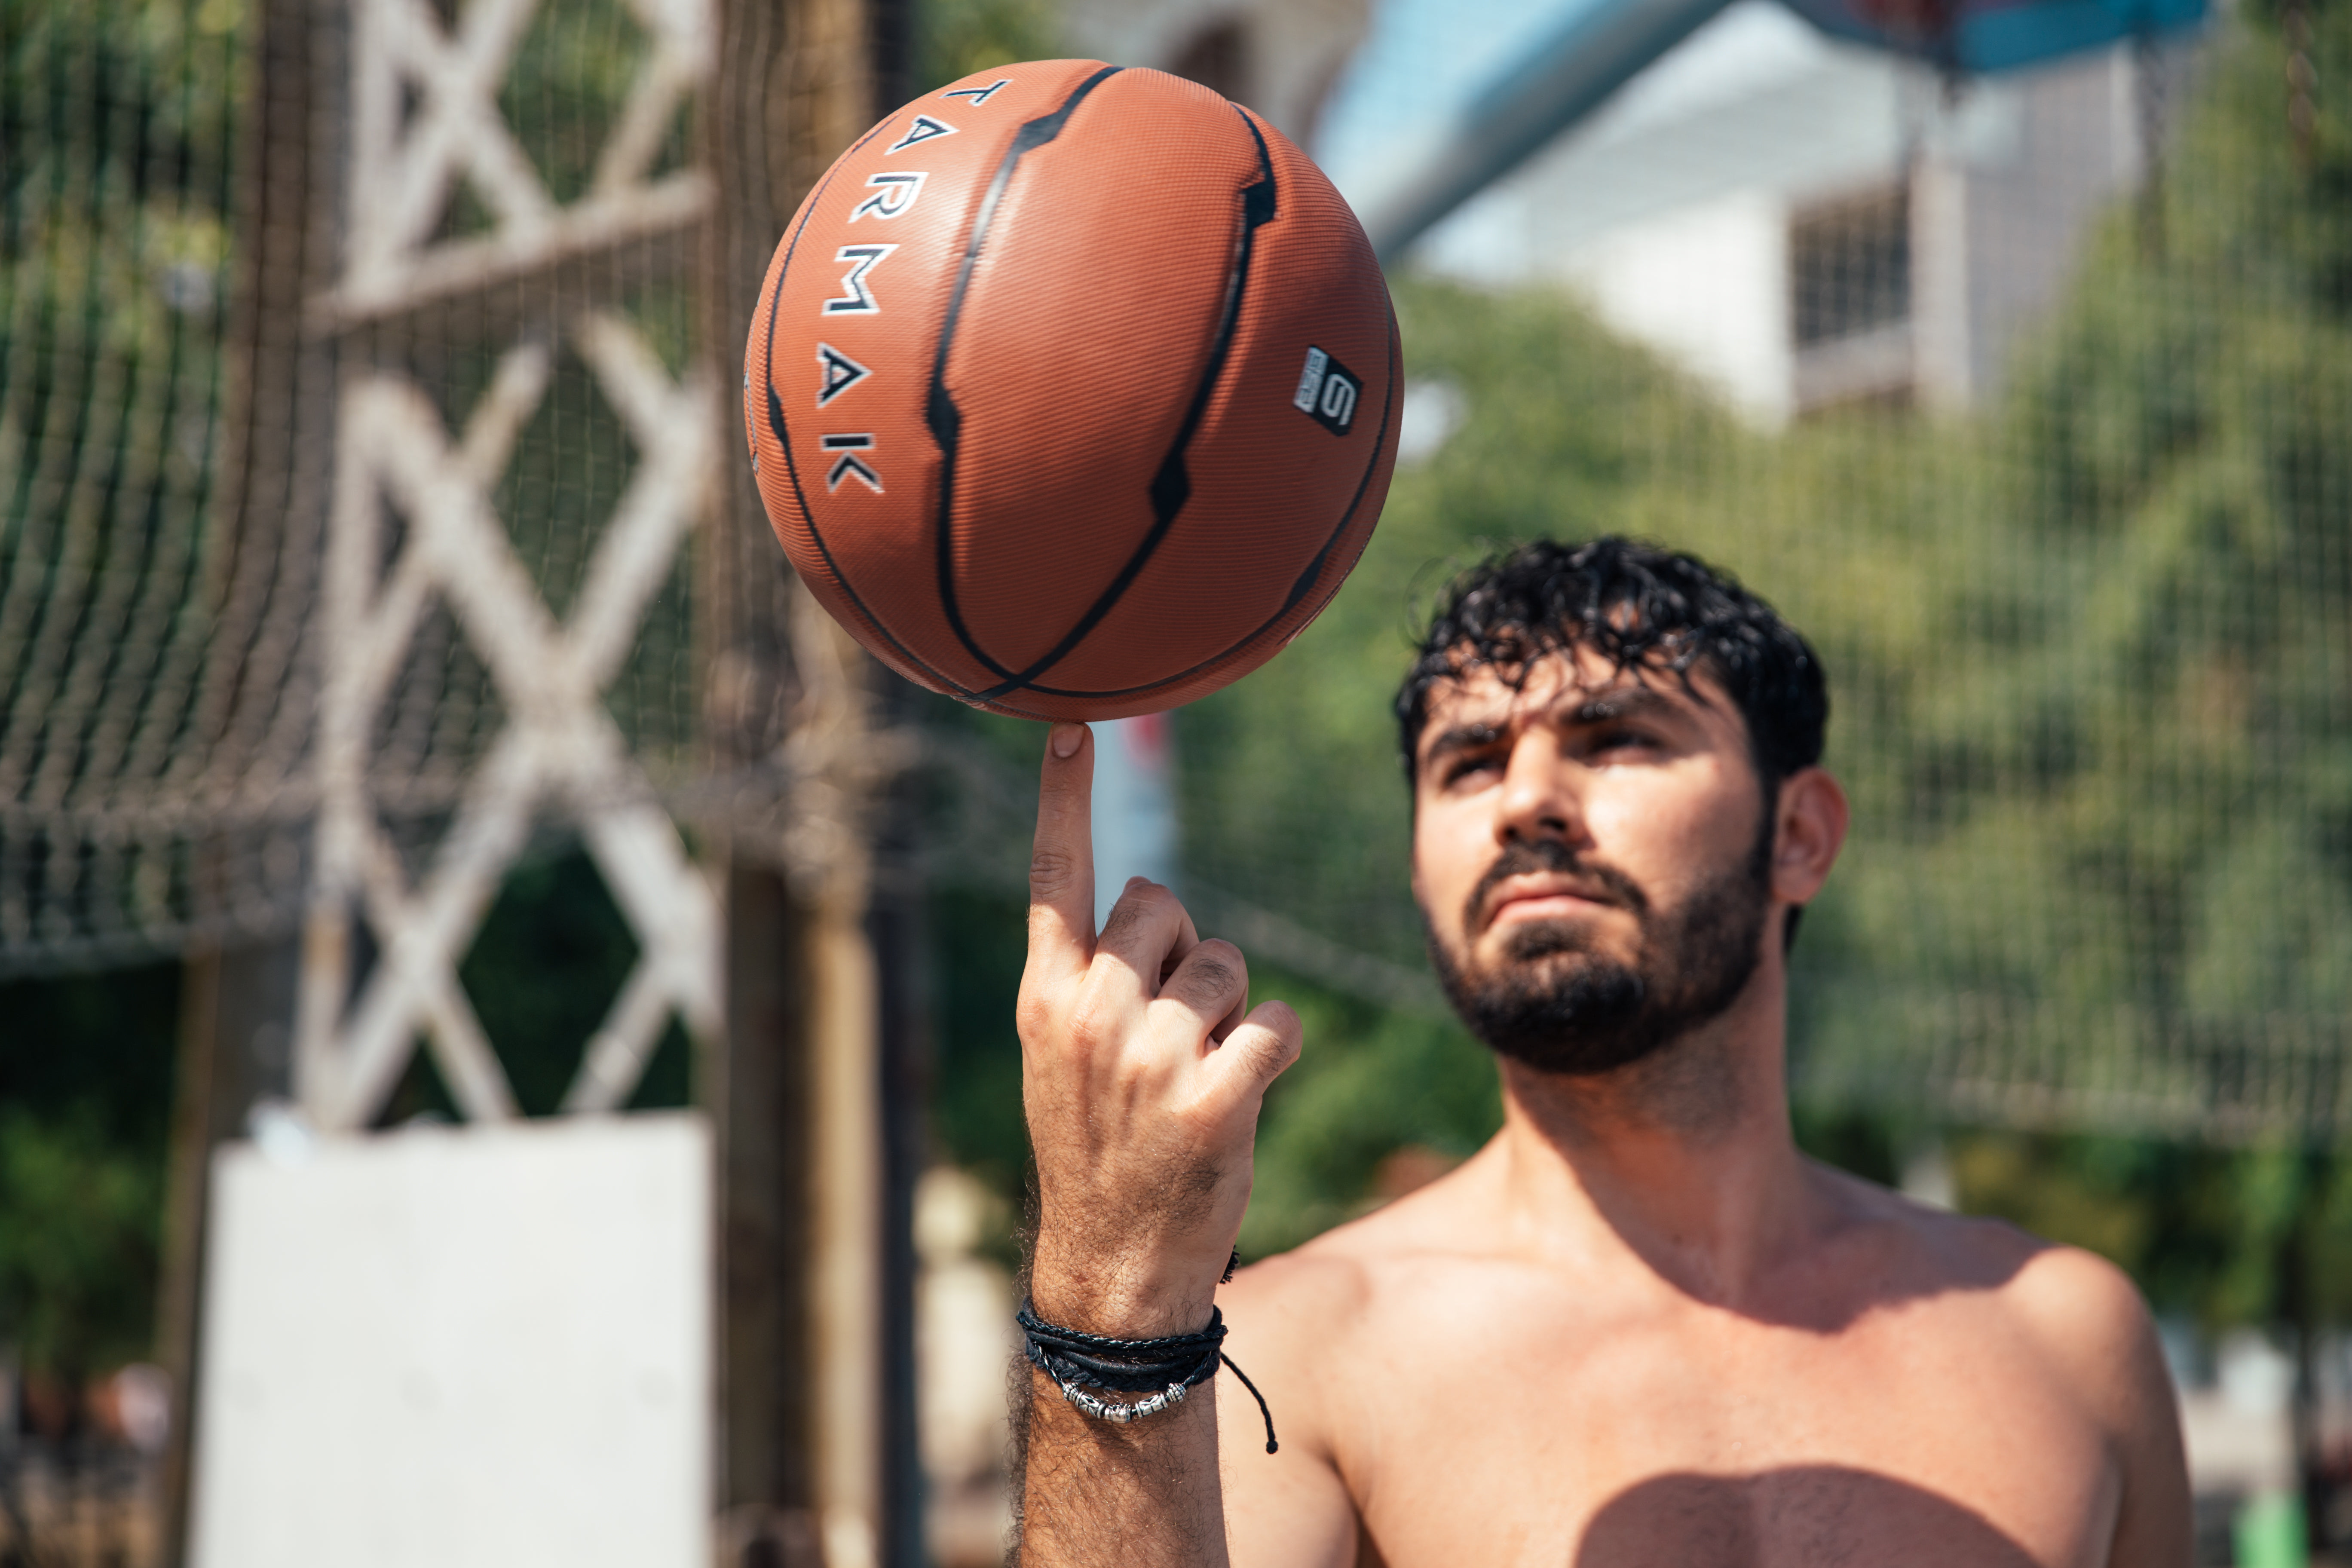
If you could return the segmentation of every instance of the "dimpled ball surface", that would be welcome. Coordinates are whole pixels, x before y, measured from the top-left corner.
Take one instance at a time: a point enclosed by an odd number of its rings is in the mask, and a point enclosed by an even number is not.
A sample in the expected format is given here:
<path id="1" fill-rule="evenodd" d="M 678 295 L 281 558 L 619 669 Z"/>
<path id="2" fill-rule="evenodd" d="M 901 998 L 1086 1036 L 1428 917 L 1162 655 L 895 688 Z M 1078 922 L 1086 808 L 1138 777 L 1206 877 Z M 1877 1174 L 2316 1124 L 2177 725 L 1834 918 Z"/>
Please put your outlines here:
<path id="1" fill-rule="evenodd" d="M 1371 247 L 1342 198 L 1306 155 L 1259 117 L 1203 87 L 1158 72 L 1069 60 L 1014 64 L 962 79 L 890 115 L 841 157 L 814 188 L 778 244 L 746 347 L 745 416 L 761 495 L 782 549 L 818 601 L 883 662 L 920 684 L 991 710 L 1038 719 L 1106 719 L 1168 709 L 1205 695 L 1264 663 L 1326 605 L 1364 547 L 1388 489 L 1403 387 L 1394 318 Z"/>

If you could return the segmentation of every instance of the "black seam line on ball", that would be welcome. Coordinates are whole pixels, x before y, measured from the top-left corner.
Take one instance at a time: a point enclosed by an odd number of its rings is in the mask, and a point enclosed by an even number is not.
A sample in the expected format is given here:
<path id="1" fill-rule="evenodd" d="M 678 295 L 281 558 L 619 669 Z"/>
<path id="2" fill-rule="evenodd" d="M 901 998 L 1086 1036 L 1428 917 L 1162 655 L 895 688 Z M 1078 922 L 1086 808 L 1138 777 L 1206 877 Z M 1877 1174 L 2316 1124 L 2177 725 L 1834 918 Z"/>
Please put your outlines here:
<path id="1" fill-rule="evenodd" d="M 1332 551 L 1347 531 L 1366 493 L 1386 444 L 1388 416 L 1395 398 L 1402 374 L 1401 355 L 1392 335 L 1389 381 L 1377 437 L 1352 498 L 1340 521 L 1297 580 L 1282 607 L 1260 626 L 1220 652 L 1182 671 L 1144 686 L 1108 690 L 1089 691 L 1034 686 L 1028 689 L 1042 696 L 1117 700 L 1177 686 L 1214 665 L 1230 658 L 1271 631 L 1303 601 L 1322 572 Z M 1394 320 L 1392 306 L 1389 313 L 1393 334 Z"/>
<path id="2" fill-rule="evenodd" d="M 1219 324 L 1182 424 L 1148 489 L 1155 521 L 1120 572 L 1079 620 L 1049 652 L 1002 685 L 976 694 L 985 701 L 1024 688 L 1037 689 L 1034 679 L 1068 656 L 1109 613 L 1151 559 L 1190 497 L 1192 484 L 1184 458 L 1224 371 L 1237 327 L 1251 269 L 1256 231 L 1277 215 L 1277 188 L 1269 150 L 1249 114 L 1233 106 L 1255 145 L 1261 177 L 1239 192 L 1241 214 Z"/>
<path id="3" fill-rule="evenodd" d="M 1105 67 L 1076 86 L 1055 110 L 1021 124 L 1009 145 L 975 214 L 936 346 L 933 371 L 925 409 L 926 422 L 941 454 L 937 524 L 935 528 L 938 590 L 948 624 L 965 648 L 993 675 L 1008 677 L 1013 673 L 980 647 L 962 618 L 954 582 L 952 521 L 961 423 L 961 411 L 945 384 L 945 371 L 971 279 L 995 214 L 1018 163 L 1029 153 L 1056 139 L 1081 101 L 1122 68 Z M 970 699 L 975 694 L 959 686 L 957 694 Z"/>
<path id="4" fill-rule="evenodd" d="M 808 531 L 835 581 L 863 618 L 907 663 L 946 689 L 962 696 L 966 689 L 910 651 L 864 602 L 829 548 L 803 488 L 794 461 L 782 404 L 776 391 L 773 372 L 774 340 L 782 294 L 800 240 L 841 164 L 838 160 L 805 204 L 800 223 L 788 242 L 783 265 L 777 268 L 776 289 L 769 300 L 762 372 L 769 422 L 782 452 L 789 479 Z M 844 161 L 889 125 L 895 115 L 878 123 L 842 155 Z"/>

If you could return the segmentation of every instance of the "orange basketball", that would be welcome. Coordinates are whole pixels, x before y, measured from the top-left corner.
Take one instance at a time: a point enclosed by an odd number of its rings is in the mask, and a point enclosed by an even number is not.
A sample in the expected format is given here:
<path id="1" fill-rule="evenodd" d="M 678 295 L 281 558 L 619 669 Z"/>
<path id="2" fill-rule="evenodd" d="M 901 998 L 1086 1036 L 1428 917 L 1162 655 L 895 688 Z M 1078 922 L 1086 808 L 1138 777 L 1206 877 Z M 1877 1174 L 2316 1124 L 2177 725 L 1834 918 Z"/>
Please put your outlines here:
<path id="1" fill-rule="evenodd" d="M 1394 320 L 1372 249 L 1343 199 L 1301 151 L 1250 110 L 1176 76 L 1066 59 L 1015 65 L 968 78 L 893 113 L 843 155 L 811 191 L 777 247 L 746 350 L 745 413 L 761 492 L 778 540 L 818 600 L 877 657 L 912 680 L 979 707 L 1038 719 L 1104 719 L 1163 710 L 1205 695 L 1263 663 L 1321 610 L 1357 559 L 1381 510 L 1392 466 L 1402 386 Z"/>

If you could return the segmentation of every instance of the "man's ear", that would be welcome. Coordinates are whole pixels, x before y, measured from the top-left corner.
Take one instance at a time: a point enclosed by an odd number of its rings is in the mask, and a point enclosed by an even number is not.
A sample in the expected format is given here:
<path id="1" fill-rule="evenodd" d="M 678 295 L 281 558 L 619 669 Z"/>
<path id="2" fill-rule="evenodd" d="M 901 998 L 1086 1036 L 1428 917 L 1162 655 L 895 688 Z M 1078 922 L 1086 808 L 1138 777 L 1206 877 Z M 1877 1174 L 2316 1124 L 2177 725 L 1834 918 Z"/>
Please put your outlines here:
<path id="1" fill-rule="evenodd" d="M 1801 770 L 1784 780 L 1780 788 L 1771 879 L 1773 897 L 1796 906 L 1810 902 L 1825 882 L 1843 846 L 1849 826 L 1850 807 L 1842 787 L 1831 774 L 1818 766 Z"/>

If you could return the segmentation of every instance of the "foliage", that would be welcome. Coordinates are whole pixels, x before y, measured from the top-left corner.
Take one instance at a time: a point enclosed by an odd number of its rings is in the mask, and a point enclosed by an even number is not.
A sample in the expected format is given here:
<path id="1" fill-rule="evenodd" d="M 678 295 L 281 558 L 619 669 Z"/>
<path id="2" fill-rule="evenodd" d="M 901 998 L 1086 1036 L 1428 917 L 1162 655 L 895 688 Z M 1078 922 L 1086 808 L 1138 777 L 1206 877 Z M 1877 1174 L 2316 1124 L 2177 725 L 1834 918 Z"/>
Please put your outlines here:
<path id="1" fill-rule="evenodd" d="M 1952 1164 L 1962 1208 L 2005 1217 L 2037 1235 L 2097 1251 L 2133 1275 L 2154 1302 L 2212 1328 L 2284 1321 L 2306 1323 L 2352 1322 L 2352 1163 L 2332 1152 L 2275 1145 L 2234 1149 L 2145 1139 L 1969 1130 L 1952 1137 Z"/>
<path id="2" fill-rule="evenodd" d="M 599 1028 L 639 954 L 638 944 L 593 860 L 577 847 L 524 860 L 509 876 L 462 963 L 458 976 L 527 1115 L 551 1115 L 578 1070 L 584 1043 Z M 688 1104 L 689 1048 L 682 1027 L 673 1019 L 657 1041 L 648 1070 L 629 1101 L 635 1108 Z"/>
<path id="3" fill-rule="evenodd" d="M 922 0 L 918 9 L 919 34 L 916 85 L 919 92 L 932 90 L 970 74 L 1021 60 L 1057 58 L 1060 54 L 1056 5 L 1051 0 Z"/>
<path id="4" fill-rule="evenodd" d="M 1017 897 L 946 887 L 933 893 L 929 907 L 930 1021 L 933 1081 L 931 1121 L 942 1154 L 982 1181 L 1017 1212 L 1029 1155 L 1022 1104 L 1020 1051 L 1014 1029 L 1014 1007 L 1024 955 L 1024 908 Z"/>
<path id="5" fill-rule="evenodd" d="M 640 951 L 601 873 L 584 850 L 574 845 L 527 857 L 510 871 L 459 968 L 460 981 L 525 1116 L 554 1115 L 580 1068 L 585 1043 L 603 1022 Z M 629 1109 L 674 1109 L 691 1103 L 692 1050 L 683 1027 L 673 1018 L 657 1038 L 646 1071 L 626 1104 Z M 427 1049 L 418 1049 L 376 1120 L 379 1126 L 394 1126 L 420 1118 L 457 1121 L 460 1114 Z"/>
<path id="6" fill-rule="evenodd" d="M 47 717 L 14 718 L 21 688 L 43 673 L 26 647 L 70 637 L 92 567 L 111 565 L 110 590 L 150 557 L 161 577 L 194 558 L 199 497 L 208 476 L 220 372 L 217 310 L 226 282 L 241 0 L 93 0 L 84 5 L 0 0 L 0 731 Z M 84 515 L 73 520 L 102 542 L 59 545 L 68 498 Z M 53 786 L 69 777 L 71 758 L 41 758 Z M 159 619 L 186 613 L 166 590 Z"/>
<path id="7" fill-rule="evenodd" d="M 156 1163 L 108 1141 L 91 1110 L 51 1120 L 17 1106 L 0 1105 L 0 1334 L 14 1341 L 27 1367 L 73 1375 L 101 1369 L 148 1354 L 157 1257 L 160 1185 Z"/>
<path id="8" fill-rule="evenodd" d="M 172 1107 L 173 1033 L 178 1009 L 178 973 L 172 966 L 0 984 L 0 1346 L 13 1347 L 28 1370 L 75 1376 L 150 1354 L 166 1129 Z"/>

